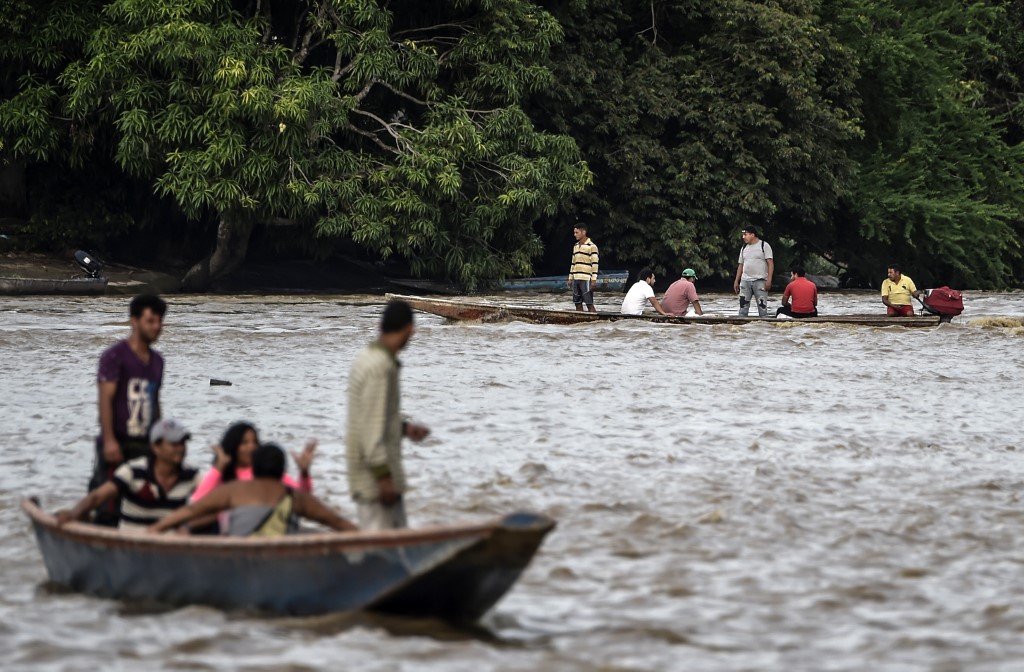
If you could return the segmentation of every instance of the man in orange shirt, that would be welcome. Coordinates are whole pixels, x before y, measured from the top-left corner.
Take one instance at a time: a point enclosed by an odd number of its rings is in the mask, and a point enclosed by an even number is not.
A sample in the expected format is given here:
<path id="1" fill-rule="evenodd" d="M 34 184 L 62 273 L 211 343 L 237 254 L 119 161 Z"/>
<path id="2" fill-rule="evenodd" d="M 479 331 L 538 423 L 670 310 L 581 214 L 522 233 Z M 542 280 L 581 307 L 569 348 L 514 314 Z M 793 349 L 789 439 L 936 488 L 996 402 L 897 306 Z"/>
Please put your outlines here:
<path id="1" fill-rule="evenodd" d="M 804 267 L 799 267 L 791 273 L 791 281 L 784 290 L 781 307 L 777 309 L 776 317 L 782 314 L 795 318 L 818 317 L 816 306 L 818 297 L 816 285 L 805 277 L 806 273 Z"/>

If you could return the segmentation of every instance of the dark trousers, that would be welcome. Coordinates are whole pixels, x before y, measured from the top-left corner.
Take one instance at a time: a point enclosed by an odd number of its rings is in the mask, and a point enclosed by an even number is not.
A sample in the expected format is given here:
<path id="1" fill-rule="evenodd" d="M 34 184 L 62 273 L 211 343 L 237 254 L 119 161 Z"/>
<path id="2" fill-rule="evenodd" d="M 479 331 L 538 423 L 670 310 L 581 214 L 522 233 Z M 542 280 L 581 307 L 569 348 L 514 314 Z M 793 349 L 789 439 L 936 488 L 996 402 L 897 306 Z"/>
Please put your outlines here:
<path id="1" fill-rule="evenodd" d="M 103 442 L 102 437 L 97 437 L 95 444 L 95 454 L 93 472 L 88 485 L 89 492 L 101 486 L 112 478 L 114 471 L 121 465 L 107 462 L 103 456 Z M 120 519 L 120 513 L 121 497 L 116 497 L 99 507 L 94 513 L 93 520 L 94 524 L 111 527 L 117 527 Z M 151 448 L 147 441 L 138 439 L 118 438 L 126 462 L 138 457 L 151 455 Z"/>
<path id="2" fill-rule="evenodd" d="M 791 306 L 782 306 L 777 309 L 775 317 L 777 317 L 781 314 L 784 314 L 793 318 L 799 318 L 818 317 L 817 309 L 810 313 L 792 311 Z"/>

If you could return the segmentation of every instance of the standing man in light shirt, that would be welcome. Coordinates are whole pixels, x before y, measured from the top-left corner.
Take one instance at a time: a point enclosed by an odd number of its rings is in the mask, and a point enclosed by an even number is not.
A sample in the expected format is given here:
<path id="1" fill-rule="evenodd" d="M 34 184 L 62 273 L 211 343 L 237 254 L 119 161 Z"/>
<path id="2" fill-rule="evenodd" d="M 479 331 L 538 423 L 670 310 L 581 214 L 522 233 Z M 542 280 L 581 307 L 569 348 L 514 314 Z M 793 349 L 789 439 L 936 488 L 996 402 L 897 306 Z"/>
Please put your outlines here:
<path id="1" fill-rule="evenodd" d="M 599 260 L 598 248 L 588 236 L 587 225 L 583 223 L 577 223 L 573 231 L 576 241 L 573 250 L 567 285 L 572 291 L 573 302 L 577 311 L 582 311 L 585 303 L 589 312 L 596 312 L 593 295 L 597 280 Z"/>
<path id="2" fill-rule="evenodd" d="M 899 266 L 895 263 L 889 265 L 887 271 L 887 279 L 883 281 L 881 289 L 882 302 L 887 308 L 887 316 L 894 317 L 913 317 L 914 313 L 911 297 L 919 297 L 919 292 L 914 282 L 909 276 L 902 274 Z"/>
<path id="3" fill-rule="evenodd" d="M 696 315 L 701 316 L 703 313 L 694 284 L 697 278 L 695 271 L 691 268 L 686 268 L 682 273 L 682 277 L 671 285 L 665 293 L 662 300 L 662 307 L 669 313 L 677 316 Z"/>
<path id="4" fill-rule="evenodd" d="M 401 448 L 403 437 L 419 442 L 429 434 L 428 427 L 403 420 L 400 409 L 399 362 L 397 355 L 407 344 L 414 332 L 412 308 L 406 302 L 390 301 L 382 314 L 379 337 L 359 354 L 352 366 L 349 379 L 346 448 L 348 479 L 351 495 L 356 503 L 360 527 L 367 530 L 397 529 L 408 526 L 403 498 L 406 487 Z"/>
<path id="5" fill-rule="evenodd" d="M 159 297 L 152 295 L 140 295 L 133 298 L 129 306 L 130 336 L 106 349 L 101 356 L 97 375 L 100 434 L 96 441 L 96 454 L 93 473 L 88 489 L 92 491 L 106 483 L 122 463 L 151 454 L 149 436 L 151 428 L 161 416 L 159 396 L 164 368 L 164 359 L 153 347 L 162 332 L 162 323 L 168 305 Z M 94 523 L 115 528 L 119 523 L 120 498 L 112 498 L 96 511 Z"/>
<path id="6" fill-rule="evenodd" d="M 630 289 L 624 298 L 621 306 L 620 313 L 630 315 L 641 315 L 649 302 L 660 315 L 671 316 L 662 307 L 658 300 L 652 287 L 656 280 L 653 270 L 646 268 L 640 272 L 637 282 Z"/>
<path id="7" fill-rule="evenodd" d="M 739 294 L 739 316 L 747 316 L 752 298 L 756 298 L 759 317 L 767 317 L 767 295 L 771 287 L 774 270 L 773 252 L 771 246 L 759 238 L 755 227 L 749 226 L 742 231 L 742 237 L 745 243 L 740 252 L 737 271 L 734 282 L 734 293 Z"/>

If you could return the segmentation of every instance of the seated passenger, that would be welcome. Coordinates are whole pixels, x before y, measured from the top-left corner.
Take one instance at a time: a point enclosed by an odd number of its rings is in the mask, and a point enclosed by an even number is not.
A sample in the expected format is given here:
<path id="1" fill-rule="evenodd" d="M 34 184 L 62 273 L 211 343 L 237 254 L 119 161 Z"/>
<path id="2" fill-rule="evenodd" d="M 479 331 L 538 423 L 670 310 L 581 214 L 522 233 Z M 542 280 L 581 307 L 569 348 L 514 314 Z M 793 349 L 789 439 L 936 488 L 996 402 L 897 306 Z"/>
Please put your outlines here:
<path id="1" fill-rule="evenodd" d="M 278 536 L 296 531 L 298 517 L 306 517 L 338 531 L 350 531 L 358 529 L 354 524 L 333 512 L 312 494 L 286 486 L 282 483 L 286 459 L 283 449 L 273 444 L 266 444 L 257 448 L 252 455 L 253 480 L 247 481 L 238 480 L 218 488 L 200 500 L 192 503 L 165 517 L 148 529 L 152 532 L 162 532 L 197 519 L 211 516 L 223 511 L 229 511 L 228 534 L 232 536 Z"/>
<path id="2" fill-rule="evenodd" d="M 653 270 L 646 268 L 640 272 L 637 282 L 629 289 L 624 298 L 620 310 L 620 314 L 633 315 L 642 315 L 646 306 L 650 303 L 658 314 L 666 316 L 670 315 L 662 307 L 658 300 L 652 287 L 656 280 Z"/>
<path id="3" fill-rule="evenodd" d="M 113 498 L 121 497 L 119 528 L 124 529 L 142 529 L 155 523 L 186 504 L 200 482 L 198 470 L 183 466 L 189 432 L 174 419 L 166 418 L 155 423 L 149 433 L 152 455 L 139 457 L 124 463 L 115 470 L 111 479 L 93 490 L 70 511 L 61 511 L 56 514 L 58 526 L 74 520 L 83 520 L 91 512 Z"/>
<path id="4" fill-rule="evenodd" d="M 802 266 L 791 272 L 791 281 L 786 287 L 783 294 L 781 307 L 777 309 L 775 317 L 778 318 L 781 314 L 794 318 L 818 317 L 817 308 L 818 295 L 816 284 L 805 277 L 806 273 Z"/>
<path id="5" fill-rule="evenodd" d="M 207 471 L 191 499 L 194 502 L 202 498 L 219 485 L 237 480 L 247 481 L 253 479 L 252 456 L 259 445 L 257 432 L 253 425 L 243 422 L 232 424 L 226 431 L 219 445 L 214 446 L 216 461 L 213 467 Z M 308 492 L 313 490 L 310 468 L 315 455 L 316 441 L 311 439 L 306 445 L 302 454 L 292 454 L 300 471 L 298 481 L 285 474 L 282 480 L 285 485 Z"/>
<path id="6" fill-rule="evenodd" d="M 702 316 L 703 312 L 699 300 L 694 283 L 698 279 L 695 272 L 692 268 L 686 268 L 682 273 L 682 277 L 670 285 L 662 300 L 662 306 L 667 313 L 677 316 Z"/>

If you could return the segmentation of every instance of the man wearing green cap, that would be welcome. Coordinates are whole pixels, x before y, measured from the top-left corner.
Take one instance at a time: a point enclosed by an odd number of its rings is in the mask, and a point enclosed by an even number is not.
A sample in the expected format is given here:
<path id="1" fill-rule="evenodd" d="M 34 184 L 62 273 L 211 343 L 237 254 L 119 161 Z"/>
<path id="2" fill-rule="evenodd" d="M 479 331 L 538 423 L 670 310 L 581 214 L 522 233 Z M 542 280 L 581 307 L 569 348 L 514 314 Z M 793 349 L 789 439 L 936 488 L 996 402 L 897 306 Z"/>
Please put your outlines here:
<path id="1" fill-rule="evenodd" d="M 679 316 L 693 315 L 703 315 L 694 283 L 697 279 L 695 271 L 691 268 L 686 268 L 682 273 L 682 277 L 671 285 L 667 290 L 662 300 L 662 305 L 665 311 L 672 315 Z"/>

